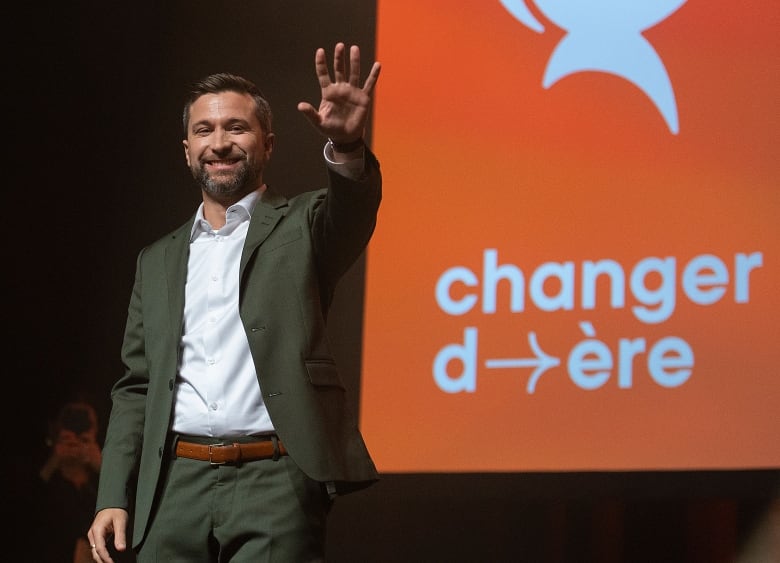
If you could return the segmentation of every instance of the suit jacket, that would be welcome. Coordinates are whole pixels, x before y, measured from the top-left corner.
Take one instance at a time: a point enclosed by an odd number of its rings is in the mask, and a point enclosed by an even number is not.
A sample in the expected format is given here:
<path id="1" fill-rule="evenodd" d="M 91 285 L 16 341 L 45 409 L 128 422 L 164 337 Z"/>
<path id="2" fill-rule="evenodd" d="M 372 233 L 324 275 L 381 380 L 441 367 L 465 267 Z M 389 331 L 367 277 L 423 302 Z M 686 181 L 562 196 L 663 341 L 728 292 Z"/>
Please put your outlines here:
<path id="1" fill-rule="evenodd" d="M 366 148 L 364 176 L 356 182 L 328 170 L 329 187 L 287 199 L 270 188 L 261 196 L 252 214 L 241 258 L 239 309 L 266 406 L 276 430 L 294 462 L 313 480 L 334 482 L 341 494 L 372 484 L 378 476 L 354 417 L 346 403 L 345 390 L 326 339 L 327 312 L 337 282 L 364 250 L 374 230 L 381 196 L 381 175 L 376 157 Z M 186 273 L 193 216 L 187 223 L 142 250 L 138 257 L 121 353 L 125 371 L 111 390 L 112 407 L 103 450 L 103 460 L 96 508 L 120 507 L 133 511 L 133 547 L 143 540 L 171 447 L 170 429 L 182 331 Z"/>

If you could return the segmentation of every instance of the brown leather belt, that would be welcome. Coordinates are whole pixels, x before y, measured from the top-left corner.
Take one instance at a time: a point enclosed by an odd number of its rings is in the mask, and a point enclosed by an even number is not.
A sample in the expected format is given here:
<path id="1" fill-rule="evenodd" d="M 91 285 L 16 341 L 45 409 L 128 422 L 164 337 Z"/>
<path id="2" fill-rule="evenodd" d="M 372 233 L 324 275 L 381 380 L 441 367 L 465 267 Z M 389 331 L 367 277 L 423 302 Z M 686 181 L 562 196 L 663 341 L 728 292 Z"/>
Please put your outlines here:
<path id="1" fill-rule="evenodd" d="M 208 462 L 212 464 L 238 464 L 245 462 L 268 459 L 277 459 L 281 456 L 287 455 L 287 451 L 283 444 L 278 439 L 274 439 L 245 443 L 217 444 L 202 444 L 184 441 L 178 439 L 176 447 L 176 456 Z"/>

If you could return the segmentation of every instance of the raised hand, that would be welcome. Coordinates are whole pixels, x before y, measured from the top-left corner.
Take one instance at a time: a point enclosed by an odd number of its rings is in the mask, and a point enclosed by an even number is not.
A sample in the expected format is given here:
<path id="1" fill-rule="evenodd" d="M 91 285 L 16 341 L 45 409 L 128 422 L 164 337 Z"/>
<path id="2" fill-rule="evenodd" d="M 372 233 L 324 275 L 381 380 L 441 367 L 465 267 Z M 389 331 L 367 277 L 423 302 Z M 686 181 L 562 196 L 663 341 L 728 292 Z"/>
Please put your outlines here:
<path id="1" fill-rule="evenodd" d="M 318 48 L 315 55 L 315 69 L 321 89 L 321 100 L 318 109 L 307 102 L 300 102 L 297 107 L 323 136 L 330 138 L 334 143 L 345 144 L 358 140 L 363 136 L 370 108 L 371 96 L 380 72 L 380 62 L 374 63 L 362 87 L 360 85 L 360 51 L 358 46 L 354 45 L 349 48 L 349 70 L 346 63 L 346 46 L 341 42 L 336 44 L 334 52 L 333 78 L 330 74 L 324 49 Z"/>

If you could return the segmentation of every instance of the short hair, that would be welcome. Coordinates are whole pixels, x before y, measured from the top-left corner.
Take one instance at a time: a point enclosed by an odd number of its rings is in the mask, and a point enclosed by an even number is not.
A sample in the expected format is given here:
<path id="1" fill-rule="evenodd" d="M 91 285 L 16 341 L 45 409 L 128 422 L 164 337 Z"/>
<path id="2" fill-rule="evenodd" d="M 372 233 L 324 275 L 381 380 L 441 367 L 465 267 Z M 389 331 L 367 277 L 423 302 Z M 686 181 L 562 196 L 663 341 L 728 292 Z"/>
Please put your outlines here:
<path id="1" fill-rule="evenodd" d="M 205 77 L 193 83 L 189 88 L 185 100 L 182 119 L 184 136 L 187 138 L 191 105 L 199 98 L 204 95 L 230 91 L 242 94 L 249 94 L 255 102 L 255 114 L 264 132 L 268 133 L 272 132 L 272 113 L 270 105 L 258 87 L 251 81 L 241 76 L 229 73 L 216 73 Z"/>

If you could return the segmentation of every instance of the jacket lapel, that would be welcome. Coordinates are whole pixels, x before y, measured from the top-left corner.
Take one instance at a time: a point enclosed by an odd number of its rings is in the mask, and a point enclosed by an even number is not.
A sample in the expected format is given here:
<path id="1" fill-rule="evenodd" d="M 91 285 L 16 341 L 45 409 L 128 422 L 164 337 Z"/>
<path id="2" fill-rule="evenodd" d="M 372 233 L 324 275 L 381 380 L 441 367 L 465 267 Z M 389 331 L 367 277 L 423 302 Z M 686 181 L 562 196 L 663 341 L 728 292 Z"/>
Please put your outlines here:
<path id="1" fill-rule="evenodd" d="M 242 254 L 240 268 L 240 275 L 242 279 L 248 261 L 258 247 L 271 233 L 279 221 L 286 213 L 288 209 L 288 201 L 285 197 L 269 188 L 261 196 L 253 210 Z"/>

